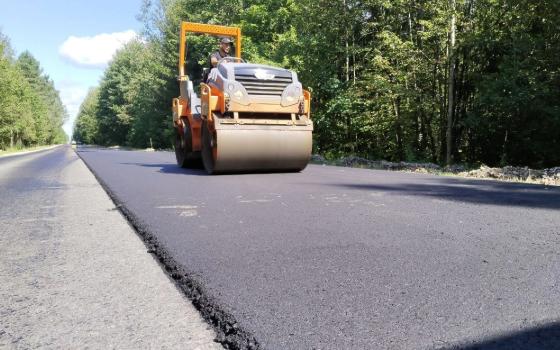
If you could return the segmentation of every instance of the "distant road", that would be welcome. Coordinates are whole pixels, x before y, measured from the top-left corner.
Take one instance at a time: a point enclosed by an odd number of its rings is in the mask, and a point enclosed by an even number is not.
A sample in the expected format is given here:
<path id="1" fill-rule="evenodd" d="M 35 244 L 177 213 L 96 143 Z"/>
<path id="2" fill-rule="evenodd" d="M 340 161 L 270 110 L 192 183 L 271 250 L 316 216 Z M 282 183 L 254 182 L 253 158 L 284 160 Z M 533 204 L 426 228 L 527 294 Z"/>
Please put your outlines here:
<path id="1" fill-rule="evenodd" d="M 248 332 L 266 349 L 472 349 L 524 349 L 560 347 L 560 188 L 394 172 L 311 165 L 301 173 L 207 176 L 203 171 L 179 169 L 169 151 L 152 153 L 83 148 L 78 152 L 142 230 L 154 236 L 174 268 L 188 275 L 184 283 L 196 282 L 209 302 L 205 307 L 215 307 L 234 317 L 239 328 Z"/>

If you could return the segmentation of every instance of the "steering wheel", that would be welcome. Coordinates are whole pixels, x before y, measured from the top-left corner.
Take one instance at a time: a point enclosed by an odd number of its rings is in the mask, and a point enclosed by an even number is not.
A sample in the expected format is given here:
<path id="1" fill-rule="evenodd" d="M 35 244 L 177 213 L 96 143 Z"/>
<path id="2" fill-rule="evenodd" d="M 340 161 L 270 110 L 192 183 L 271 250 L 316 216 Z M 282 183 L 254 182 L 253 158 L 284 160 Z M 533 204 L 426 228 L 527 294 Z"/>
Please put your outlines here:
<path id="1" fill-rule="evenodd" d="M 224 57 L 222 58 L 218 61 L 217 66 L 223 63 L 233 62 L 234 64 L 235 62 L 242 63 L 246 63 L 246 61 L 244 59 L 235 57 L 231 57 L 227 56 L 229 57 Z"/>

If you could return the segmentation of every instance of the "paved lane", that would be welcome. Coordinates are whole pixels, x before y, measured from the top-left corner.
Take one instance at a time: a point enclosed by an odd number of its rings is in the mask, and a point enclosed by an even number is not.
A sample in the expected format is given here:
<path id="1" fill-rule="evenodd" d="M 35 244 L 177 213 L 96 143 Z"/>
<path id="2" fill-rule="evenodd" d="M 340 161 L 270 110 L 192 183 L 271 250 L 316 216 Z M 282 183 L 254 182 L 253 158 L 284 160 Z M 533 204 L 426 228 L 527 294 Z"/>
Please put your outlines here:
<path id="1" fill-rule="evenodd" d="M 155 153 L 83 149 L 79 153 L 136 222 L 140 229 L 153 234 L 177 267 L 188 275 L 187 281 L 201 287 L 210 304 L 234 317 L 240 329 L 249 331 L 265 349 L 397 349 L 468 348 L 469 344 L 497 344 L 505 349 L 533 347 L 535 341 L 560 347 L 558 322 L 560 318 L 560 254 L 560 188 L 369 170 L 310 165 L 303 173 L 206 176 L 202 171 L 180 169 L 175 166 L 173 154 L 166 152 Z"/>
<path id="2" fill-rule="evenodd" d="M 152 348 L 213 350 L 224 349 L 214 341 L 215 334 L 202 319 L 193 306 L 166 276 L 135 233 L 82 162 L 69 147 L 63 146 L 50 151 L 0 158 L 0 349 L 145 349 Z"/>

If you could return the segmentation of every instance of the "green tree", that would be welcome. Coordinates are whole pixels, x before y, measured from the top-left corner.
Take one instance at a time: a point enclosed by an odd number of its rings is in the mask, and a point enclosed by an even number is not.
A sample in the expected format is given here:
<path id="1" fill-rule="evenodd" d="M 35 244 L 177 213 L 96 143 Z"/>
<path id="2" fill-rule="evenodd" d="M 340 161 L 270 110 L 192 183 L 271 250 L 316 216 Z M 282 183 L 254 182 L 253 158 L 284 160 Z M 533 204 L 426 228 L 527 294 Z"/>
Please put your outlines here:
<path id="1" fill-rule="evenodd" d="M 560 163 L 560 102 L 559 61 L 557 57 L 560 2 L 549 0 L 536 2 L 528 0 L 487 1 L 461 0 L 336 0 L 250 0 L 239 2 L 188 0 L 144 1 L 139 18 L 145 23 L 145 42 L 131 44 L 121 51 L 107 69 L 100 88 L 97 115 L 100 139 L 105 143 L 131 144 L 143 148 L 151 138 L 158 147 L 167 147 L 172 130 L 169 102 L 179 94 L 176 81 L 178 53 L 178 29 L 181 21 L 240 26 L 243 31 L 243 57 L 249 61 L 281 66 L 296 71 L 304 86 L 313 91 L 314 150 L 329 155 L 353 154 L 395 160 L 427 160 L 443 164 L 449 161 L 475 163 L 550 166 Z M 192 80 L 198 82 L 210 52 L 215 49 L 215 38 L 193 35 L 189 37 L 188 70 Z"/>
<path id="2" fill-rule="evenodd" d="M 4 148 L 11 147 L 20 147 L 35 144 L 37 140 L 37 136 L 33 111 L 37 97 L 25 78 L 23 74 L 14 63 L 12 55 L 12 51 L 8 41 L 3 37 L 0 41 L 0 147 Z"/>
<path id="3" fill-rule="evenodd" d="M 99 137 L 98 112 L 99 92 L 99 88 L 94 88 L 89 90 L 84 100 L 80 106 L 74 127 L 73 136 L 74 140 L 88 144 L 100 144 Z"/>
<path id="4" fill-rule="evenodd" d="M 99 90 L 98 118 L 99 124 L 100 140 L 103 144 L 110 145 L 127 145 L 128 135 L 134 120 L 134 116 L 132 112 L 133 104 L 139 102 L 136 98 L 138 87 L 132 83 L 136 74 L 143 74 L 141 70 L 143 57 L 145 53 L 145 46 L 140 42 L 134 41 L 127 44 L 123 49 L 119 50 L 105 72 Z"/>
<path id="5" fill-rule="evenodd" d="M 66 113 L 52 81 L 42 73 L 39 62 L 28 52 L 23 53 L 14 61 L 14 53 L 10 46 L 8 39 L 0 33 L 0 148 L 21 147 L 64 142 L 66 137 L 62 129 L 62 125 L 66 117 Z"/>

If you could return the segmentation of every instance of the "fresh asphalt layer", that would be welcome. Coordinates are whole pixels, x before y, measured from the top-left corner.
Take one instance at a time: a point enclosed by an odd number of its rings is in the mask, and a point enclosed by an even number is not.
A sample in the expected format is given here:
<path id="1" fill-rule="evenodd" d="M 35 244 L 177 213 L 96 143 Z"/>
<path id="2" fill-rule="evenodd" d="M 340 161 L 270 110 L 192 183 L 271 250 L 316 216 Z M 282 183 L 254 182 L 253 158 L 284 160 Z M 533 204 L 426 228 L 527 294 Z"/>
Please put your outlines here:
<path id="1" fill-rule="evenodd" d="M 560 189 L 552 187 L 383 171 L 312 165 L 300 173 L 249 174 L 208 176 L 201 170 L 178 169 L 170 152 L 142 152 L 81 148 L 78 153 L 137 227 L 149 237 L 170 271 L 178 271 L 176 278 L 201 293 L 194 298 L 209 301 L 197 304 L 208 319 L 226 328 L 222 337 L 234 336 L 238 330 L 267 349 L 560 349 Z M 219 318 L 228 316 L 229 323 L 220 323 Z"/>
<path id="2" fill-rule="evenodd" d="M 21 154 L 0 159 L 0 349 L 180 349 L 215 350 L 224 348 L 214 341 L 216 335 L 189 301 L 163 272 L 156 260 L 146 252 L 146 247 L 115 206 L 88 169 L 69 146 L 62 146 L 52 150 Z"/>

